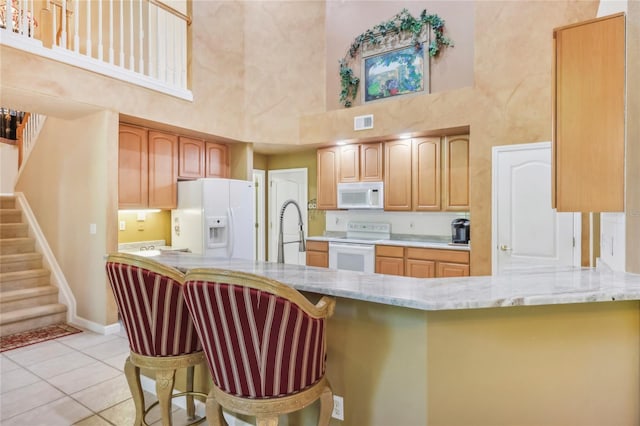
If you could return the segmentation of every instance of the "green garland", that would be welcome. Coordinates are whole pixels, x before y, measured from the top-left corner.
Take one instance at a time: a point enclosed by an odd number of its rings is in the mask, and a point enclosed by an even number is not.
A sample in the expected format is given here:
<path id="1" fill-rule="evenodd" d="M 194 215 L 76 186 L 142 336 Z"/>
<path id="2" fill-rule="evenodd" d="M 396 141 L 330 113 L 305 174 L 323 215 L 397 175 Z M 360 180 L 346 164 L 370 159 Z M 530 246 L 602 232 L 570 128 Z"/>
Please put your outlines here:
<path id="1" fill-rule="evenodd" d="M 453 41 L 444 35 L 444 21 L 437 15 L 427 13 L 426 9 L 422 11 L 419 18 L 413 17 L 406 8 L 388 21 L 379 24 L 356 37 L 344 58 L 339 61 L 340 67 L 339 71 L 341 83 L 340 102 L 345 107 L 350 107 L 357 94 L 360 78 L 354 75 L 350 62 L 355 59 L 362 46 L 373 47 L 380 45 L 383 39 L 390 34 L 411 33 L 413 43 L 417 45 L 421 34 L 426 26 L 431 26 L 434 36 L 429 45 L 429 56 L 434 57 L 438 55 L 442 47 L 454 47 Z"/>

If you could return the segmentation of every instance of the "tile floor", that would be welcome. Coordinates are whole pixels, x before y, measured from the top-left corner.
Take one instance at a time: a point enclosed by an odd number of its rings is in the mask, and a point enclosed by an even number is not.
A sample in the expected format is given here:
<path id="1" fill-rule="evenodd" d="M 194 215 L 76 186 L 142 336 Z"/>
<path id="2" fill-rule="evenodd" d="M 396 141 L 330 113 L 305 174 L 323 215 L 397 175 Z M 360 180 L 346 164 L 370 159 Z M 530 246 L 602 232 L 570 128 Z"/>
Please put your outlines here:
<path id="1" fill-rule="evenodd" d="M 0 425 L 5 426 L 15 425 L 26 426 L 107 426 L 111 425 L 124 426 L 132 425 L 135 417 L 133 401 L 123 371 L 124 362 L 129 353 L 128 342 L 124 334 L 101 335 L 86 331 L 80 333 L 37 344 L 0 353 Z M 173 420 L 175 425 L 186 424 L 186 411 L 174 406 Z M 148 424 L 161 425 L 158 409 L 154 409 L 147 418 Z M 156 400 L 153 394 L 145 394 L 145 400 L 149 405 Z"/>

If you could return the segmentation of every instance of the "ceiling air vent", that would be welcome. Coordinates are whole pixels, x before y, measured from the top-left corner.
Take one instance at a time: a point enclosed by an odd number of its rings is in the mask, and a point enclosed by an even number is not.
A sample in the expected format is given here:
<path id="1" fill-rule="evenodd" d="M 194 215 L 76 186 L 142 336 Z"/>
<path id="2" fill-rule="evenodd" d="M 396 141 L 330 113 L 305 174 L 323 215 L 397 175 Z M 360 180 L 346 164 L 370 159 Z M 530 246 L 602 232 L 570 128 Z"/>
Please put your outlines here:
<path id="1" fill-rule="evenodd" d="M 358 116 L 354 117 L 354 130 L 357 131 L 369 129 L 373 129 L 373 125 L 374 119 L 373 114 L 369 114 L 371 115 L 366 115 Z"/>

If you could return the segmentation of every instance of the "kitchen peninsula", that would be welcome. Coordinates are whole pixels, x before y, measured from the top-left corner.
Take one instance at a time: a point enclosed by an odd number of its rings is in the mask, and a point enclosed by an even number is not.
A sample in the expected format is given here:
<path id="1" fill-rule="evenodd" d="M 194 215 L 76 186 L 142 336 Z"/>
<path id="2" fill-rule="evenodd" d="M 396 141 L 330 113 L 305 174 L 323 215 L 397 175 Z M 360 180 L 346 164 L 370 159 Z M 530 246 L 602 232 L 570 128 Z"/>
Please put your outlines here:
<path id="1" fill-rule="evenodd" d="M 186 270 L 199 267 L 213 267 L 254 273 L 278 280 L 304 292 L 313 301 L 321 295 L 331 295 L 337 298 L 336 310 L 328 325 L 328 377 L 336 394 L 344 397 L 345 423 L 332 420 L 333 424 L 358 425 L 553 425 L 570 424 L 593 425 L 628 425 L 640 423 L 640 275 L 586 269 L 534 270 L 499 276 L 482 276 L 440 279 L 421 279 L 271 263 L 215 259 L 182 253 L 171 253 L 154 257 L 157 261 Z"/>

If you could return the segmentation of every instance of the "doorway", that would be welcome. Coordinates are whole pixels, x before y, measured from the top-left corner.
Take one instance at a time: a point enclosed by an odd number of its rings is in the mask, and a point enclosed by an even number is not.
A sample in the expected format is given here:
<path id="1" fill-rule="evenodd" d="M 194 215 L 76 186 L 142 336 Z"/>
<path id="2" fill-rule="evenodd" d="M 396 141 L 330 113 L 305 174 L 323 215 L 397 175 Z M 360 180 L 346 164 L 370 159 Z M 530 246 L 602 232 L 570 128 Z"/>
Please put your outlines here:
<path id="1" fill-rule="evenodd" d="M 307 168 L 297 168 L 268 171 L 269 188 L 268 193 L 268 222 L 269 226 L 268 239 L 268 257 L 270 262 L 277 262 L 279 223 L 280 209 L 286 201 L 292 199 L 299 205 L 302 215 L 304 236 L 308 236 L 308 220 L 307 205 L 308 197 Z M 285 243 L 299 240 L 298 214 L 294 206 L 290 206 L 284 211 L 283 222 L 283 239 Z M 300 244 L 294 243 L 284 244 L 284 263 L 306 265 L 306 253 L 298 250 Z"/>
<path id="2" fill-rule="evenodd" d="M 499 146 L 493 148 L 492 176 L 493 182 L 492 189 L 492 272 L 497 275 L 516 269 L 532 269 L 551 266 L 580 266 L 580 250 L 575 248 L 575 242 L 580 240 L 580 217 L 572 213 L 558 213 L 551 206 L 551 142 L 541 142 L 539 143 Z"/>

